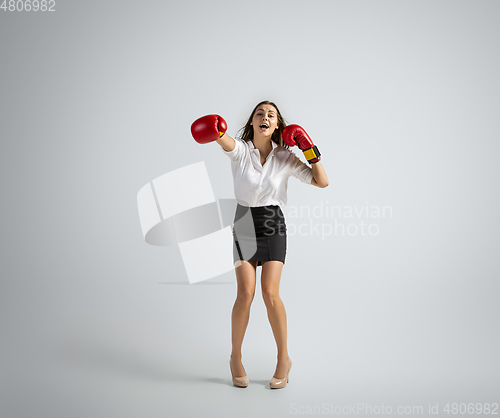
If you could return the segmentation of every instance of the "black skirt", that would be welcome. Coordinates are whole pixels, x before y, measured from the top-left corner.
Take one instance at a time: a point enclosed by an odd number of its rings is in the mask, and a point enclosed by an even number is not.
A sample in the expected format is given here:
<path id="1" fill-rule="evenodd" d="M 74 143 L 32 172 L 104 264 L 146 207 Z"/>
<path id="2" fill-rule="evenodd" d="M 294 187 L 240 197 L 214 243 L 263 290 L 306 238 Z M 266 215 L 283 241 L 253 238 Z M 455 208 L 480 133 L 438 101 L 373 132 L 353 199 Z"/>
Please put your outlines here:
<path id="1" fill-rule="evenodd" d="M 285 218 L 280 206 L 274 205 L 255 207 L 248 207 L 238 204 L 236 210 L 232 232 L 234 240 L 233 251 L 233 256 L 234 262 L 239 260 L 254 261 L 258 261 L 258 266 L 262 266 L 262 261 L 266 261 L 277 260 L 285 263 L 287 240 Z"/>

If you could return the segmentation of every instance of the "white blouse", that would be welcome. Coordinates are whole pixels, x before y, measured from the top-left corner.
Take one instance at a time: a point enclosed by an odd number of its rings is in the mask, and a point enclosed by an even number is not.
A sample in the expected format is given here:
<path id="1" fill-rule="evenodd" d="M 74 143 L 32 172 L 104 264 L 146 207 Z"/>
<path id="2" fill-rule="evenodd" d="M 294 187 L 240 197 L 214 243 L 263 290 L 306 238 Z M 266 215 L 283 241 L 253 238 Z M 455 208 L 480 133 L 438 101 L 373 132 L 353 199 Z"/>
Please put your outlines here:
<path id="1" fill-rule="evenodd" d="M 295 153 L 271 140 L 273 149 L 269 153 L 263 167 L 260 161 L 260 151 L 256 148 L 251 140 L 247 141 L 235 137 L 235 148 L 228 152 L 221 147 L 222 151 L 231 159 L 235 198 L 240 205 L 251 207 L 277 205 L 284 208 L 287 202 L 287 193 L 288 177 L 293 176 L 307 184 L 311 184 L 313 177 L 312 169 L 298 158 Z"/>

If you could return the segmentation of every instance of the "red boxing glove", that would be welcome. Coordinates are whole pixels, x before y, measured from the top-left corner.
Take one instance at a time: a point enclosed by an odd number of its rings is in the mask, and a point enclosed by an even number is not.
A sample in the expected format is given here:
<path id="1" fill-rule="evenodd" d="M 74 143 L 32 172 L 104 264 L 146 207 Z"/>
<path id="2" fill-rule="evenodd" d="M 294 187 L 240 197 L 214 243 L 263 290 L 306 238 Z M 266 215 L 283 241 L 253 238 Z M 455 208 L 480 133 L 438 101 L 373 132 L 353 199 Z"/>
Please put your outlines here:
<path id="1" fill-rule="evenodd" d="M 310 164 L 314 163 L 319 162 L 321 158 L 320 155 L 321 155 L 319 151 L 303 128 L 298 125 L 294 124 L 295 125 L 289 125 L 284 128 L 282 135 L 284 142 L 288 145 L 292 147 L 296 145 L 303 151 L 305 157 Z"/>
<path id="2" fill-rule="evenodd" d="M 209 143 L 215 141 L 224 135 L 227 129 L 227 125 L 225 120 L 221 116 L 215 115 L 207 115 L 198 119 L 192 123 L 191 127 L 191 131 L 192 135 L 196 142 L 203 144 Z"/>

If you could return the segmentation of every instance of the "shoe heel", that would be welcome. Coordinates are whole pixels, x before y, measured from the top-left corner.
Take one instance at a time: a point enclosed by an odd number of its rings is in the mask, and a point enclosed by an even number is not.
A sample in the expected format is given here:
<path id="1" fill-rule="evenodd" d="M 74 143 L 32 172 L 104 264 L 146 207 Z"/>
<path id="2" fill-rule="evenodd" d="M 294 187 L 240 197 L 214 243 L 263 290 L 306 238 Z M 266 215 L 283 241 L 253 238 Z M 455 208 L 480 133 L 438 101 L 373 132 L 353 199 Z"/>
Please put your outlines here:
<path id="1" fill-rule="evenodd" d="M 229 359 L 229 363 L 232 379 L 233 385 L 238 387 L 245 388 L 247 387 L 249 383 L 248 378 L 246 374 L 244 376 L 240 377 L 235 377 L 232 372 L 231 365 L 231 358 Z"/>
<path id="2" fill-rule="evenodd" d="M 283 379 L 282 380 L 274 377 L 271 379 L 269 386 L 270 384 L 271 389 L 275 389 L 282 388 L 286 387 L 286 386 L 289 382 L 289 374 L 291 367 L 292 363 L 290 359 L 290 364 L 286 377 Z"/>

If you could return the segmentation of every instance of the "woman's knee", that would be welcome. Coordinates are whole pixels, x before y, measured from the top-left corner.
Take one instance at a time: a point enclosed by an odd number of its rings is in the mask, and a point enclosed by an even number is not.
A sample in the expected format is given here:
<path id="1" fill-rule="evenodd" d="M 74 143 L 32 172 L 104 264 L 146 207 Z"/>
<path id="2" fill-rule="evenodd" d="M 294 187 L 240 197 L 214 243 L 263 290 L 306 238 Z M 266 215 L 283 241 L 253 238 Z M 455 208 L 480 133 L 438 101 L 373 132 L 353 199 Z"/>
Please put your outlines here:
<path id="1" fill-rule="evenodd" d="M 252 302 L 254 297 L 256 281 L 256 262 L 242 261 L 241 266 L 236 270 L 238 287 L 237 292 L 237 301 L 246 304 L 250 305 Z"/>
<path id="2" fill-rule="evenodd" d="M 274 289 L 270 289 L 262 288 L 262 296 L 266 307 L 274 307 L 278 301 L 279 303 L 280 299 L 279 292 Z"/>
<path id="3" fill-rule="evenodd" d="M 255 292 L 255 288 L 251 289 L 252 288 L 245 288 L 243 289 L 239 289 L 237 295 L 237 297 L 238 301 L 246 305 L 251 305 L 252 301 L 253 301 Z"/>

